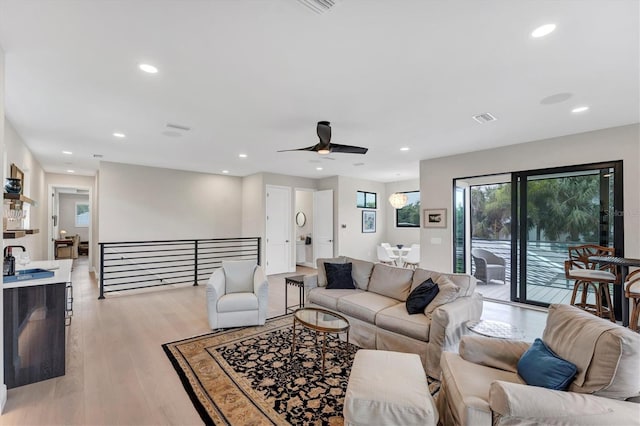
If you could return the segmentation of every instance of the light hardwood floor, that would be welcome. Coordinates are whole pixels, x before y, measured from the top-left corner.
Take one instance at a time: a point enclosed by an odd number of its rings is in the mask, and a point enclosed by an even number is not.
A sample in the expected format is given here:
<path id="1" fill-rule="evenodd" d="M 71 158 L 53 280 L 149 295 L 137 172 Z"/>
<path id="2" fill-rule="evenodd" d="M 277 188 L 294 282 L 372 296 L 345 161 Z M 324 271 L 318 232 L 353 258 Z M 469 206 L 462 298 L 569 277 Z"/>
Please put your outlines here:
<path id="1" fill-rule="evenodd" d="M 72 275 L 75 296 L 73 320 L 67 330 L 67 359 L 65 376 L 9 390 L 7 403 L 0 419 L 0 425 L 54 425 L 63 424 L 86 425 L 94 424 L 115 425 L 189 425 L 202 423 L 172 366 L 161 347 L 165 343 L 209 332 L 205 301 L 205 286 L 187 286 L 140 291 L 136 293 L 111 294 L 104 300 L 97 300 L 98 290 L 96 282 L 89 276 L 86 260 L 81 258 L 77 263 Z M 507 321 L 524 329 L 528 340 L 540 336 L 547 313 L 494 303 L 485 303 L 483 318 Z M 269 317 L 284 314 L 284 277 L 293 274 L 284 274 L 269 277 Z M 297 301 L 297 289 L 289 287 L 289 305 Z M 297 272 L 309 274 L 314 271 L 309 268 L 300 268 Z"/>

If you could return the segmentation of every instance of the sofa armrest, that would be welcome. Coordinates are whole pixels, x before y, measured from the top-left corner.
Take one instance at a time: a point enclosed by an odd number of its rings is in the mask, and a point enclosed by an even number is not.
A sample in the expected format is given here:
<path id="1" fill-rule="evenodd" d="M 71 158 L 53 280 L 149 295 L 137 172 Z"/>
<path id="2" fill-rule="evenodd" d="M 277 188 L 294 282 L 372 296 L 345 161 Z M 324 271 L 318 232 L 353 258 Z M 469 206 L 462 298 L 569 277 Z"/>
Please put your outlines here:
<path id="1" fill-rule="evenodd" d="M 309 292 L 314 288 L 318 287 L 318 278 L 317 274 L 313 274 L 315 275 L 308 275 L 304 276 L 303 280 L 304 286 L 304 290 L 305 300 L 308 300 L 309 296 Z"/>
<path id="2" fill-rule="evenodd" d="M 254 293 L 258 300 L 258 324 L 260 325 L 265 324 L 268 307 L 268 280 L 265 274 L 263 269 L 258 265 L 254 272 L 254 280 L 253 284 L 254 288 Z"/>
<path id="3" fill-rule="evenodd" d="M 517 364 L 522 355 L 528 350 L 530 344 L 525 342 L 502 339 L 498 339 L 481 336 L 463 336 L 460 341 L 459 352 L 461 357 L 466 360 L 473 363 L 512 372 L 517 372 Z"/>
<path id="4" fill-rule="evenodd" d="M 431 321 L 427 351 L 427 355 L 426 370 L 428 375 L 435 378 L 439 378 L 440 374 L 440 363 L 441 353 L 446 350 L 455 350 L 463 333 L 464 323 L 470 320 L 479 320 L 482 313 L 482 295 L 475 293 L 470 296 L 460 297 L 454 301 L 441 306 L 435 309 L 431 315 Z"/>
<path id="5" fill-rule="evenodd" d="M 219 268 L 214 271 L 207 283 L 206 288 L 206 297 L 207 309 L 209 324 L 211 329 L 218 329 L 217 312 L 217 302 L 225 293 L 225 275 L 223 269 Z"/>
<path id="6" fill-rule="evenodd" d="M 611 424 L 629 425 L 634 424 L 640 424 L 640 404 L 600 397 L 594 395 L 552 390 L 544 388 L 515 383 L 500 381 L 495 381 L 490 385 L 489 404 L 494 416 L 494 424 L 518 424 L 517 419 L 526 419 L 526 424 L 598 425 Z"/>

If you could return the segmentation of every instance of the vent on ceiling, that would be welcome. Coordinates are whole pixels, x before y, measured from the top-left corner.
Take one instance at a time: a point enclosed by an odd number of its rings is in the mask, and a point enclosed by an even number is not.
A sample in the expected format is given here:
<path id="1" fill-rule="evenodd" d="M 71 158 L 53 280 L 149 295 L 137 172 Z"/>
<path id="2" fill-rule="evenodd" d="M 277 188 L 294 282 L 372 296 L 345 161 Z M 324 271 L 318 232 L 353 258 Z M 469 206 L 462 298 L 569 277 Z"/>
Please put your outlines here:
<path id="1" fill-rule="evenodd" d="M 337 0 L 298 0 L 298 2 L 302 4 L 317 14 L 321 14 L 329 11 L 332 7 L 336 5 Z"/>
<path id="2" fill-rule="evenodd" d="M 168 123 L 167 122 L 166 127 L 169 128 L 176 129 L 184 131 L 190 131 L 191 129 L 190 127 L 176 124 Z"/>
<path id="3" fill-rule="evenodd" d="M 482 124 L 489 122 L 495 121 L 498 119 L 489 113 L 482 113 L 477 115 L 473 116 L 473 119 L 479 123 Z"/>
<path id="4" fill-rule="evenodd" d="M 103 155 L 101 154 L 93 154 L 93 158 L 97 158 L 98 159 L 103 158 Z"/>

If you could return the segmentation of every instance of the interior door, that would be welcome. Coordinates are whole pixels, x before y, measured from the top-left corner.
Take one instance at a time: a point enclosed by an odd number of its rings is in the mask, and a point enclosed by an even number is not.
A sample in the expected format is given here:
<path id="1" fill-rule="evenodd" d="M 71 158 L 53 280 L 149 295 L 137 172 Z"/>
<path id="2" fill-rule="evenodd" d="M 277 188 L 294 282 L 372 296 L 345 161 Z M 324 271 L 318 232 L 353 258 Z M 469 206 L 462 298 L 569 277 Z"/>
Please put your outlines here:
<path id="1" fill-rule="evenodd" d="M 266 190 L 266 262 L 265 269 L 267 275 L 290 272 L 291 256 L 291 188 L 285 187 L 267 185 Z"/>
<path id="2" fill-rule="evenodd" d="M 312 238 L 314 257 L 313 263 L 316 264 L 316 258 L 329 258 L 334 257 L 334 245 L 333 202 L 333 190 L 323 190 L 314 192 L 314 196 L 313 233 Z"/>

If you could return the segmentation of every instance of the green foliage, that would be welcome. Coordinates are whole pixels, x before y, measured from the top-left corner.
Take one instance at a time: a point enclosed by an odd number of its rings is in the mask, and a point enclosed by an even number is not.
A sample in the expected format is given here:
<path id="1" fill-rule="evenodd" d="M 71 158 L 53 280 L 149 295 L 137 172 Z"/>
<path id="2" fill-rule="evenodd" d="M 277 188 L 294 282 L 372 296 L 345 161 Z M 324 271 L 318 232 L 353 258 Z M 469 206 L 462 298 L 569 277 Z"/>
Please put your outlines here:
<path id="1" fill-rule="evenodd" d="M 397 210 L 397 222 L 398 226 L 413 226 L 420 227 L 420 202 L 419 200 L 411 204 L 409 204 L 402 208 Z"/>

